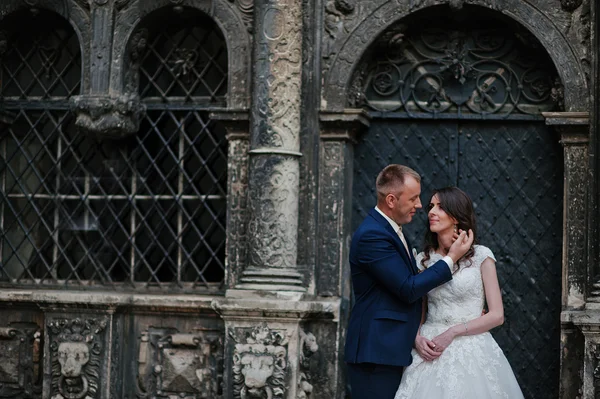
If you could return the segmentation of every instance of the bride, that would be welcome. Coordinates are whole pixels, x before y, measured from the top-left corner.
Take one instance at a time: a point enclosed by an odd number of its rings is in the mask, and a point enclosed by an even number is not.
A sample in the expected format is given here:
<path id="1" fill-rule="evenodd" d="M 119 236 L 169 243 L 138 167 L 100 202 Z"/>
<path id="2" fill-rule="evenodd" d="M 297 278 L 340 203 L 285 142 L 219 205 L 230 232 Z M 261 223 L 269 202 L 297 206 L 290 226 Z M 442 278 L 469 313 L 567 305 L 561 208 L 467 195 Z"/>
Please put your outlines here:
<path id="1" fill-rule="evenodd" d="M 413 363 L 405 369 L 395 399 L 490 399 L 494 398 L 519 399 L 523 396 L 509 363 L 488 330 L 503 324 L 504 314 L 501 293 L 497 277 L 494 254 L 486 246 L 474 245 L 455 267 L 453 280 L 429 292 L 423 307 L 422 320 L 413 351 Z M 426 234 L 424 251 L 416 257 L 418 267 L 423 270 L 443 257 L 452 243 L 456 231 L 472 229 L 477 240 L 474 209 L 471 200 L 461 189 L 450 187 L 434 191 L 429 206 L 429 230 Z M 485 300 L 490 311 L 482 315 Z"/>

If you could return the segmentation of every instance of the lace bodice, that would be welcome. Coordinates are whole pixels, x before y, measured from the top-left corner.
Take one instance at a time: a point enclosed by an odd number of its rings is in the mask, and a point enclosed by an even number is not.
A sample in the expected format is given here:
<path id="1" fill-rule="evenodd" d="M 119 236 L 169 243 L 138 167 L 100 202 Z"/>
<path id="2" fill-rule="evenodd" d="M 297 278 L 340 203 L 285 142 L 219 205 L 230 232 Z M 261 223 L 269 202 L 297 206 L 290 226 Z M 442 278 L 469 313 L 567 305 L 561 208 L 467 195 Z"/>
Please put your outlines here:
<path id="1" fill-rule="evenodd" d="M 475 244 L 473 257 L 467 261 L 460 262 L 460 270 L 454 274 L 451 281 L 429 292 L 427 297 L 428 303 L 427 324 L 446 324 L 453 325 L 474 319 L 480 316 L 484 305 L 484 290 L 480 268 L 484 260 L 489 257 L 495 261 L 495 257 L 489 248 Z M 432 251 L 430 259 L 425 263 L 429 266 L 440 260 L 442 256 Z M 422 269 L 421 261 L 424 255 L 421 253 L 416 256 L 417 266 Z"/>

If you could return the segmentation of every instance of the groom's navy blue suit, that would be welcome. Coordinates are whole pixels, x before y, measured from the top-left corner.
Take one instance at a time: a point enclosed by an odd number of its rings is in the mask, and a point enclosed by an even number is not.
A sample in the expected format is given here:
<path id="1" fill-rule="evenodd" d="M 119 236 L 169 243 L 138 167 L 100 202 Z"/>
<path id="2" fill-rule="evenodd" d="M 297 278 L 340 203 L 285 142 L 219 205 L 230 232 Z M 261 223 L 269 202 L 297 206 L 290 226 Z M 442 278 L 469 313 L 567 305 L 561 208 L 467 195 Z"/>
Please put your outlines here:
<path id="1" fill-rule="evenodd" d="M 348 377 L 352 390 L 352 399 L 393 399 L 401 379 L 402 367 L 412 363 L 411 351 L 421 319 L 422 298 L 432 289 L 450 280 L 452 276 L 450 269 L 443 259 L 419 274 L 413 254 L 407 252 L 401 240 L 388 221 L 373 208 L 353 236 L 350 251 L 350 262 L 355 303 L 350 317 L 345 348 L 345 360 L 348 365 Z"/>

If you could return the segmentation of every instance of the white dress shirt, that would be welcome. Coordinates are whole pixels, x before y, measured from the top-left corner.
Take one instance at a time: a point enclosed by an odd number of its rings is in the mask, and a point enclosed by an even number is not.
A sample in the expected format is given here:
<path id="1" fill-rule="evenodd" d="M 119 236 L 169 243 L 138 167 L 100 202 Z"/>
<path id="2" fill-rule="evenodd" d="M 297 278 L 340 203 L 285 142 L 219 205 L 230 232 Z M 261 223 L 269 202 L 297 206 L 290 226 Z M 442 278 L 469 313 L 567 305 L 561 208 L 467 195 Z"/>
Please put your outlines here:
<path id="1" fill-rule="evenodd" d="M 408 247 L 407 243 L 402 231 L 402 226 L 399 225 L 385 214 L 376 206 L 375 210 L 385 218 L 389 223 L 393 229 L 398 234 L 406 249 L 410 258 L 410 251 Z M 454 263 L 452 259 L 448 256 L 445 256 L 441 259 L 446 262 L 451 272 L 453 271 L 453 267 Z"/>

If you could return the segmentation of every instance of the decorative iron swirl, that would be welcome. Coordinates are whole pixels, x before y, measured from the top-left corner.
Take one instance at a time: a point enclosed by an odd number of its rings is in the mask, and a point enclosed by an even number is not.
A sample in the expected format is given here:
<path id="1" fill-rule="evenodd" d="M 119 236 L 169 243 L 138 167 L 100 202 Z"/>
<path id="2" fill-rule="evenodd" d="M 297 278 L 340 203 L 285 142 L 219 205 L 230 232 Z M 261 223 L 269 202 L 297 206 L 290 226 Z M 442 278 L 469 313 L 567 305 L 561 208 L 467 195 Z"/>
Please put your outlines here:
<path id="1" fill-rule="evenodd" d="M 402 25 L 396 25 L 383 34 L 375 45 L 369 62 L 365 63 L 367 71 L 356 71 L 366 75 L 362 88 L 364 103 L 372 110 L 387 113 L 392 112 L 440 114 L 445 113 L 489 115 L 494 114 L 498 117 L 507 117 L 512 114 L 536 115 L 557 108 L 553 93 L 557 75 L 555 71 L 549 71 L 547 65 L 553 65 L 545 54 L 540 55 L 540 47 L 530 35 L 510 33 L 507 29 L 493 28 L 480 29 L 465 27 L 461 30 L 436 28 L 414 31 Z"/>

